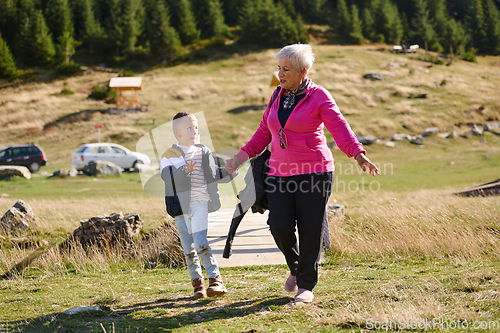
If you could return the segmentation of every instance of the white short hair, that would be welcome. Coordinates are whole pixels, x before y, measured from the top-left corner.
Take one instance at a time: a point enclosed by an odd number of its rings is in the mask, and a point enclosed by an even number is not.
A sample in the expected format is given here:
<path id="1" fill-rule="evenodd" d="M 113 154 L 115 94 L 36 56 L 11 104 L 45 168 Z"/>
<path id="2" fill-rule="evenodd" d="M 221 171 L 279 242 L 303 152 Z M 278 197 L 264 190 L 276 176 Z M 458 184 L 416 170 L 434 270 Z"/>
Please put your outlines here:
<path id="1" fill-rule="evenodd" d="M 314 54 L 310 45 L 308 44 L 301 44 L 299 43 L 286 46 L 279 51 L 274 57 L 278 59 L 283 58 L 289 59 L 298 71 L 300 71 L 305 68 L 306 70 L 306 77 L 315 59 Z"/>

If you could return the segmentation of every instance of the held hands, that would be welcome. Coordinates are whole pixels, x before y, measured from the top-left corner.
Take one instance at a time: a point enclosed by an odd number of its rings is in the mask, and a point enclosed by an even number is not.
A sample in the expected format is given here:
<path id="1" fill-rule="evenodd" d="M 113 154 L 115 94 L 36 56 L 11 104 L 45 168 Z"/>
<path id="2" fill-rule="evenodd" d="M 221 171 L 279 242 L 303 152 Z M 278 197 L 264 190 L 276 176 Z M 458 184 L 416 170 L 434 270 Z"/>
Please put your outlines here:
<path id="1" fill-rule="evenodd" d="M 234 158 L 226 160 L 226 170 L 229 174 L 233 174 L 242 163 L 240 159 L 239 158 L 235 156 Z"/>
<path id="2" fill-rule="evenodd" d="M 184 166 L 184 171 L 188 174 L 194 171 L 195 171 L 199 170 L 195 167 L 196 162 L 194 161 L 189 161 L 185 167 Z"/>
<path id="3" fill-rule="evenodd" d="M 370 168 L 369 169 L 369 173 L 373 176 L 379 175 L 381 173 L 380 172 L 376 165 L 371 162 L 365 155 L 364 153 L 358 153 L 355 158 L 359 165 L 363 170 L 364 171 L 366 171 L 366 167 Z"/>

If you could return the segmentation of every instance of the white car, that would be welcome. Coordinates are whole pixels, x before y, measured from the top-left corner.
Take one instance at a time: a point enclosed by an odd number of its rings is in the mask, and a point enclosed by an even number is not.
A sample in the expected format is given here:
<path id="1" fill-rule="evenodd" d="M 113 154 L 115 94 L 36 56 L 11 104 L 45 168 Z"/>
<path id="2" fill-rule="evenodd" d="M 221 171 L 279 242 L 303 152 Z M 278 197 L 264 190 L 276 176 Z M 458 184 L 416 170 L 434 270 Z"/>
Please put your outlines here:
<path id="1" fill-rule="evenodd" d="M 84 144 L 72 155 L 72 166 L 77 170 L 81 171 L 88 162 L 100 160 L 111 162 L 126 170 L 132 168 L 137 169 L 139 165 L 150 165 L 150 160 L 148 156 L 144 154 L 130 151 L 130 150 L 120 145 L 111 143 L 92 143 L 88 144 Z"/>

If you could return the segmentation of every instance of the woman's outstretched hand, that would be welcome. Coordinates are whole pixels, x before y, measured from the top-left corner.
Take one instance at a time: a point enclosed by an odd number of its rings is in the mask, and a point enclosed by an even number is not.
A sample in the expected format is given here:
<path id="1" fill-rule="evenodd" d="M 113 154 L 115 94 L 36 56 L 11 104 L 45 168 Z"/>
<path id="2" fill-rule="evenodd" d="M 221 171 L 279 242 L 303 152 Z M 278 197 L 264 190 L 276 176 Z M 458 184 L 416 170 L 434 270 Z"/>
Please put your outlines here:
<path id="1" fill-rule="evenodd" d="M 381 173 L 380 172 L 376 165 L 371 162 L 366 156 L 364 153 L 358 153 L 355 158 L 359 165 L 363 170 L 364 171 L 366 171 L 366 167 L 370 168 L 369 169 L 369 173 L 373 176 L 379 175 Z"/>
<path id="2" fill-rule="evenodd" d="M 231 159 L 226 160 L 226 171 L 231 174 L 233 174 L 242 163 L 240 159 L 236 156 Z"/>

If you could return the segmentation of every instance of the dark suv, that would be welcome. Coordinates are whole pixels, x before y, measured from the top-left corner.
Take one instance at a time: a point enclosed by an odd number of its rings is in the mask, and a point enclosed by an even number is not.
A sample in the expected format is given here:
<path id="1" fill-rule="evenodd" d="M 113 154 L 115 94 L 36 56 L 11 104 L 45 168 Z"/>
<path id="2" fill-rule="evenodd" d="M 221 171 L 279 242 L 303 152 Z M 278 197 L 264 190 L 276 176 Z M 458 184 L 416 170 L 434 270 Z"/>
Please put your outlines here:
<path id="1" fill-rule="evenodd" d="M 39 170 L 40 166 L 46 165 L 46 157 L 45 153 L 41 147 L 35 144 L 23 144 L 19 145 L 14 145 L 0 148 L 0 165 L 11 165 L 24 166 L 28 168 L 31 172 L 35 172 Z"/>

